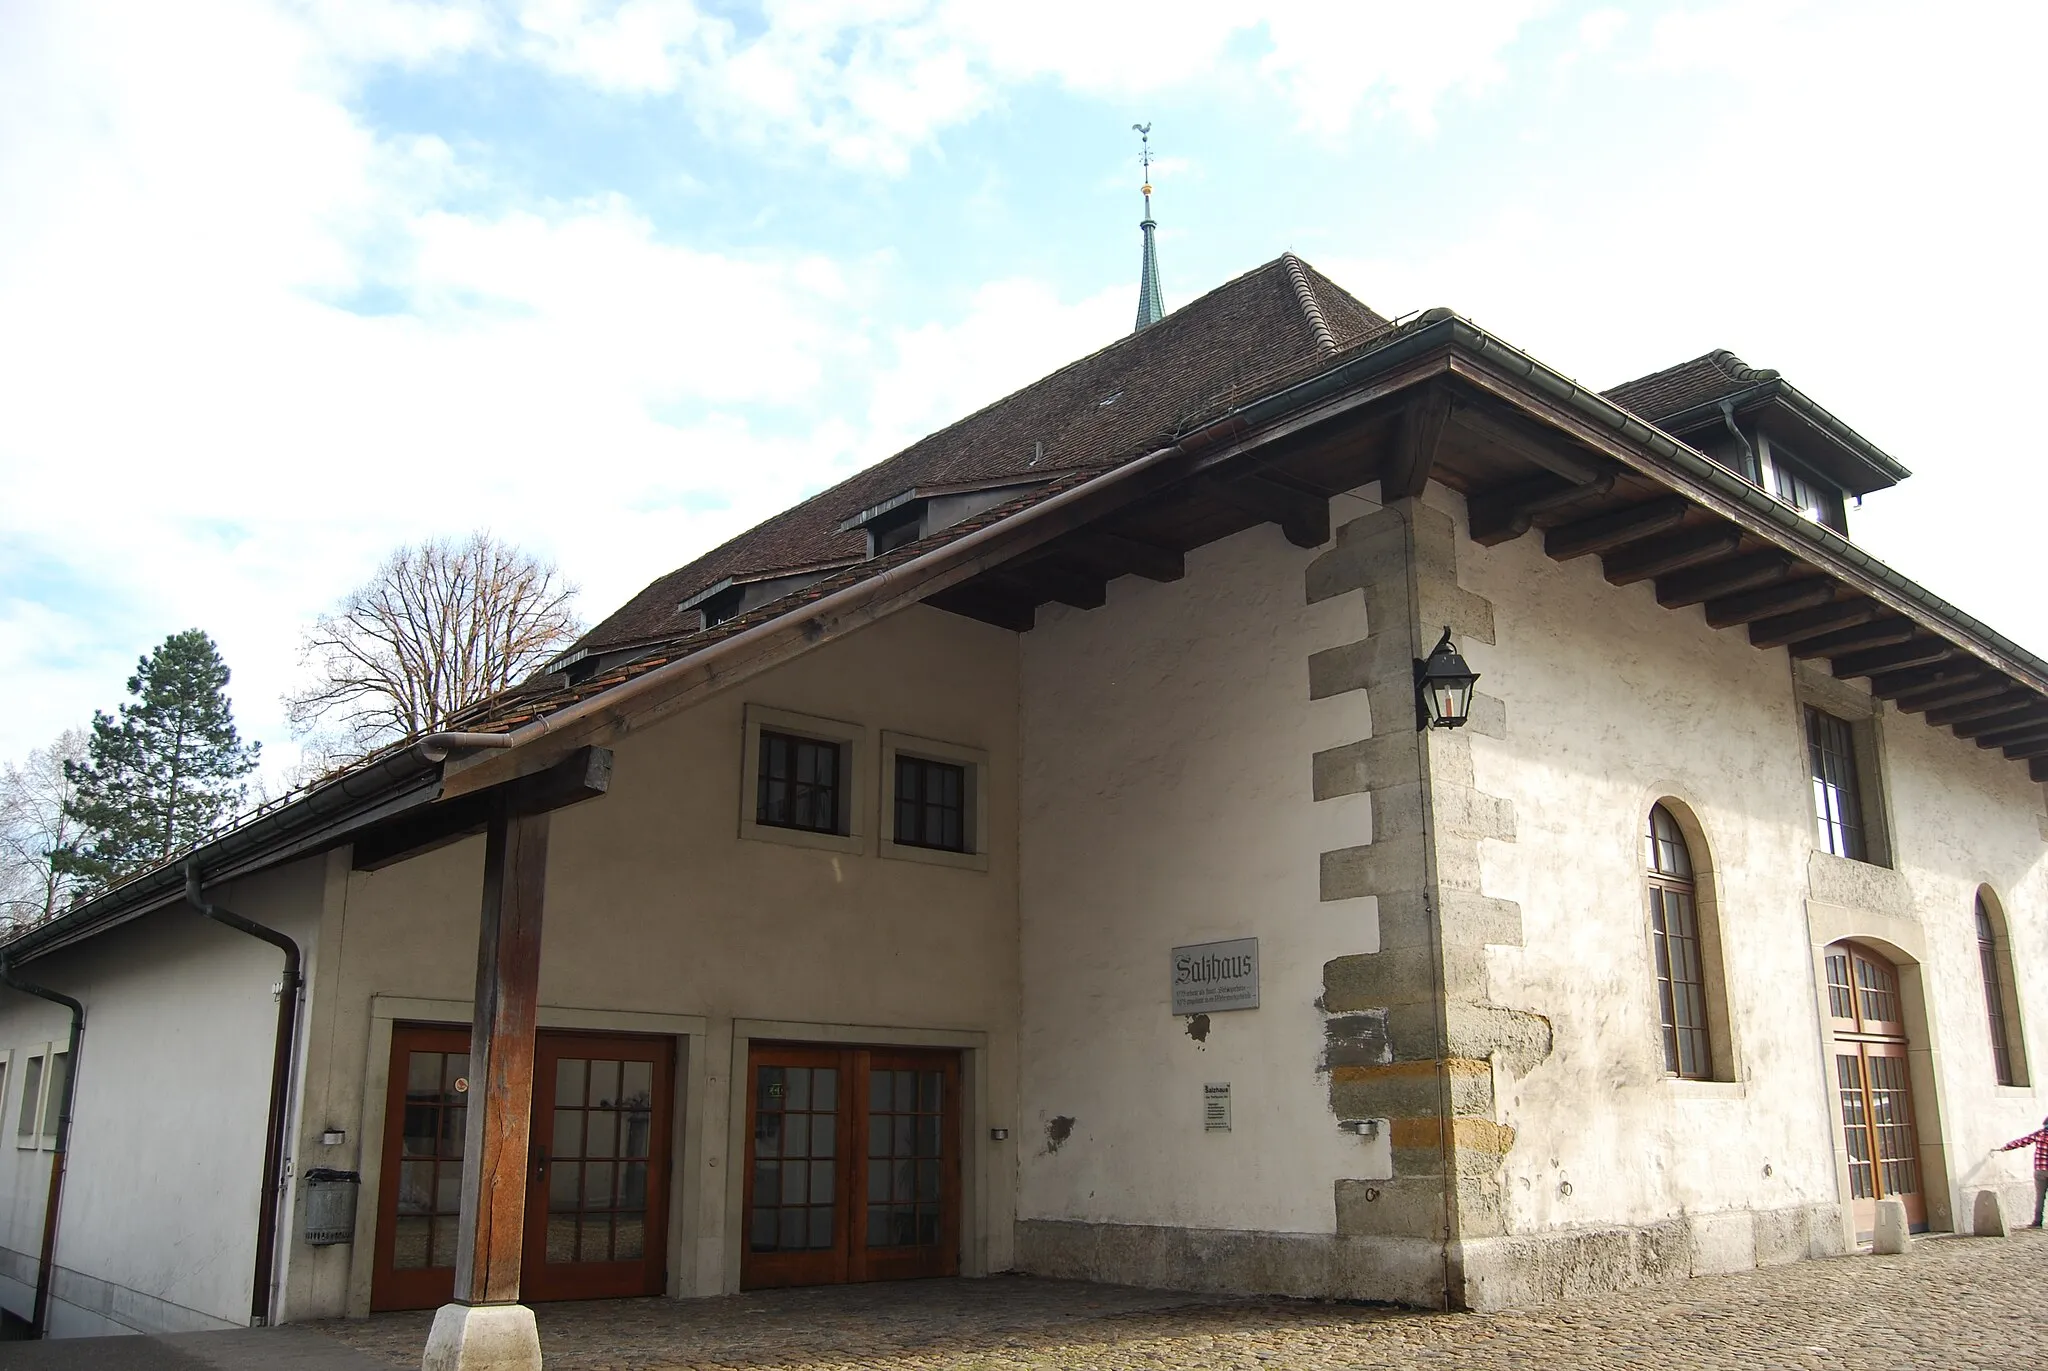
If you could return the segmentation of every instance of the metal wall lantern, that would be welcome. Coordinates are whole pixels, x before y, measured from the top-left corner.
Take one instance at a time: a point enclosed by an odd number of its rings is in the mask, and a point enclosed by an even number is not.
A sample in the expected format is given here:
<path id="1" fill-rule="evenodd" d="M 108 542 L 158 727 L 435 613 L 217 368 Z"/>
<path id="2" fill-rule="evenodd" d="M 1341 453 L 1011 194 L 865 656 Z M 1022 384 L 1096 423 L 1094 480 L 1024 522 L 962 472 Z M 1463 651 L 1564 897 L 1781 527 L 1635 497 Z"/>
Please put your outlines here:
<path id="1" fill-rule="evenodd" d="M 1446 627 L 1442 637 L 1427 659 L 1414 661 L 1417 692 L 1417 731 L 1429 728 L 1457 728 L 1468 722 L 1475 685 L 1480 676 L 1471 670 L 1453 645 L 1450 628 Z"/>

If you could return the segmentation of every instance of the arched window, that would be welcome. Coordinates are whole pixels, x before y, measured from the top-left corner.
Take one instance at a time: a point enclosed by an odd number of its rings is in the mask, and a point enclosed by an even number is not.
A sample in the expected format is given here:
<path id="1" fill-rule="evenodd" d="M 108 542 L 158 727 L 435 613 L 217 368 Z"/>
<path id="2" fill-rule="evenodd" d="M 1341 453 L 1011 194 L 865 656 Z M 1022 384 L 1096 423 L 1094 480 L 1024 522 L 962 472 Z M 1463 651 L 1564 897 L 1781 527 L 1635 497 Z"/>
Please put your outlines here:
<path id="1" fill-rule="evenodd" d="M 2008 1086 L 2025 1085 L 2027 1080 L 2009 946 L 1999 910 L 1981 889 L 1975 900 L 1975 928 L 1997 1084 Z"/>
<path id="2" fill-rule="evenodd" d="M 1714 1075 L 1710 1036 L 1704 950 L 1692 857 L 1678 822 L 1660 803 L 1649 810 L 1646 843 L 1650 920 L 1661 1017 L 1661 1029 L 1665 1072 L 1682 1078 L 1712 1079 Z"/>

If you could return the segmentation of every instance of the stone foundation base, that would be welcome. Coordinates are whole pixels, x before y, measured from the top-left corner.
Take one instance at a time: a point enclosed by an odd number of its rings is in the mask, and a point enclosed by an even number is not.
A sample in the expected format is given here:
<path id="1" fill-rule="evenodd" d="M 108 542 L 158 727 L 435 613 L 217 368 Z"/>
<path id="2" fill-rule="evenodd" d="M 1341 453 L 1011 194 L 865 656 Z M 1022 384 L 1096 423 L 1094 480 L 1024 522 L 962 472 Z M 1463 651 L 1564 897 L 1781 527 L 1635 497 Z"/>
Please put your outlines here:
<path id="1" fill-rule="evenodd" d="M 1017 1223 L 1015 1269 L 1032 1275 L 1208 1293 L 1261 1293 L 1310 1298 L 1367 1299 L 1436 1309 L 1443 1304 L 1444 1268 L 1440 1244 L 1426 1240 L 1092 1223 L 1054 1220 L 1022 1220 Z"/>
<path id="2" fill-rule="evenodd" d="M 452 1303 L 437 1309 L 421 1363 L 424 1371 L 541 1371 L 542 1360 L 533 1310 L 518 1304 L 472 1306 Z"/>
<path id="3" fill-rule="evenodd" d="M 1447 1281 L 1443 1249 L 1436 1242 L 1411 1238 L 1299 1234 L 1023 1219 L 1018 1222 L 1015 1269 L 1029 1274 L 1163 1289 L 1381 1301 L 1425 1308 L 1444 1308 Z M 1844 1253 L 1840 1206 L 1827 1204 L 1768 1211 L 1738 1211 L 1683 1217 L 1652 1225 L 1575 1230 L 1454 1243 L 1448 1271 L 1451 1305 L 1467 1310 L 1495 1310 Z"/>

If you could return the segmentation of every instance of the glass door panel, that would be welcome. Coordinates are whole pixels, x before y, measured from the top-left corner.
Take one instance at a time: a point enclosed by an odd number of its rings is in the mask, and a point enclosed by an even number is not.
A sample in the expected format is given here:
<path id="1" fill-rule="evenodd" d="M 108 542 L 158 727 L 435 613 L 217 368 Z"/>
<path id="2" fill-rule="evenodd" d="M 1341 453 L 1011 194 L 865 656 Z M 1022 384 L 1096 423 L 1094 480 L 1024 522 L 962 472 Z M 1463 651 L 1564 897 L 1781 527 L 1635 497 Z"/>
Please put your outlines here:
<path id="1" fill-rule="evenodd" d="M 541 1036 L 535 1071 L 534 1139 L 530 1145 L 533 1182 L 528 1199 L 528 1227 L 522 1295 L 534 1301 L 659 1294 L 665 1286 L 664 1189 L 673 1056 L 668 1039 L 549 1033 Z"/>
<path id="2" fill-rule="evenodd" d="M 468 1100 L 469 1036 L 466 1030 L 402 1026 L 394 1028 L 372 1300 L 374 1310 L 436 1306 L 452 1298 Z"/>
<path id="3" fill-rule="evenodd" d="M 957 1053 L 761 1043 L 751 1049 L 748 1083 L 742 1284 L 748 1288 L 957 1274 L 959 1237 L 959 1069 Z"/>

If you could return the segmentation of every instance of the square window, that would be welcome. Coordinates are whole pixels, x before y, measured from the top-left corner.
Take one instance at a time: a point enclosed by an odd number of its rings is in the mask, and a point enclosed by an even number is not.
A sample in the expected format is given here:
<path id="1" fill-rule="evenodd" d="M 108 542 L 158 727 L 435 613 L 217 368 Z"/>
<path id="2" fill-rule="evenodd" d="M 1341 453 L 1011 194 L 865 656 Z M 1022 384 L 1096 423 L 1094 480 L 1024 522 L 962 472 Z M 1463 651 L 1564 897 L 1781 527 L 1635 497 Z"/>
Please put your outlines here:
<path id="1" fill-rule="evenodd" d="M 756 823 L 830 834 L 845 834 L 842 800 L 844 764 L 842 743 L 765 730 L 759 734 L 759 748 Z"/>
<path id="2" fill-rule="evenodd" d="M 988 754 L 980 749 L 890 732 L 882 733 L 883 823 L 882 856 L 987 871 L 989 856 L 987 814 Z"/>
<path id="3" fill-rule="evenodd" d="M 865 730 L 860 726 L 748 704 L 744 710 L 739 813 L 740 837 L 849 853 L 872 852 L 866 823 L 873 798 L 865 768 L 873 764 Z"/>
<path id="4" fill-rule="evenodd" d="M 899 754 L 896 760 L 896 805 L 894 839 L 895 843 L 955 852 L 967 851 L 965 829 L 967 769 L 964 765 Z"/>
<path id="5" fill-rule="evenodd" d="M 45 1146 L 55 1146 L 63 1113 L 64 1095 L 68 1084 L 70 1064 L 69 1052 L 55 1052 L 51 1059 L 45 1106 L 43 1112 L 42 1138 Z"/>

